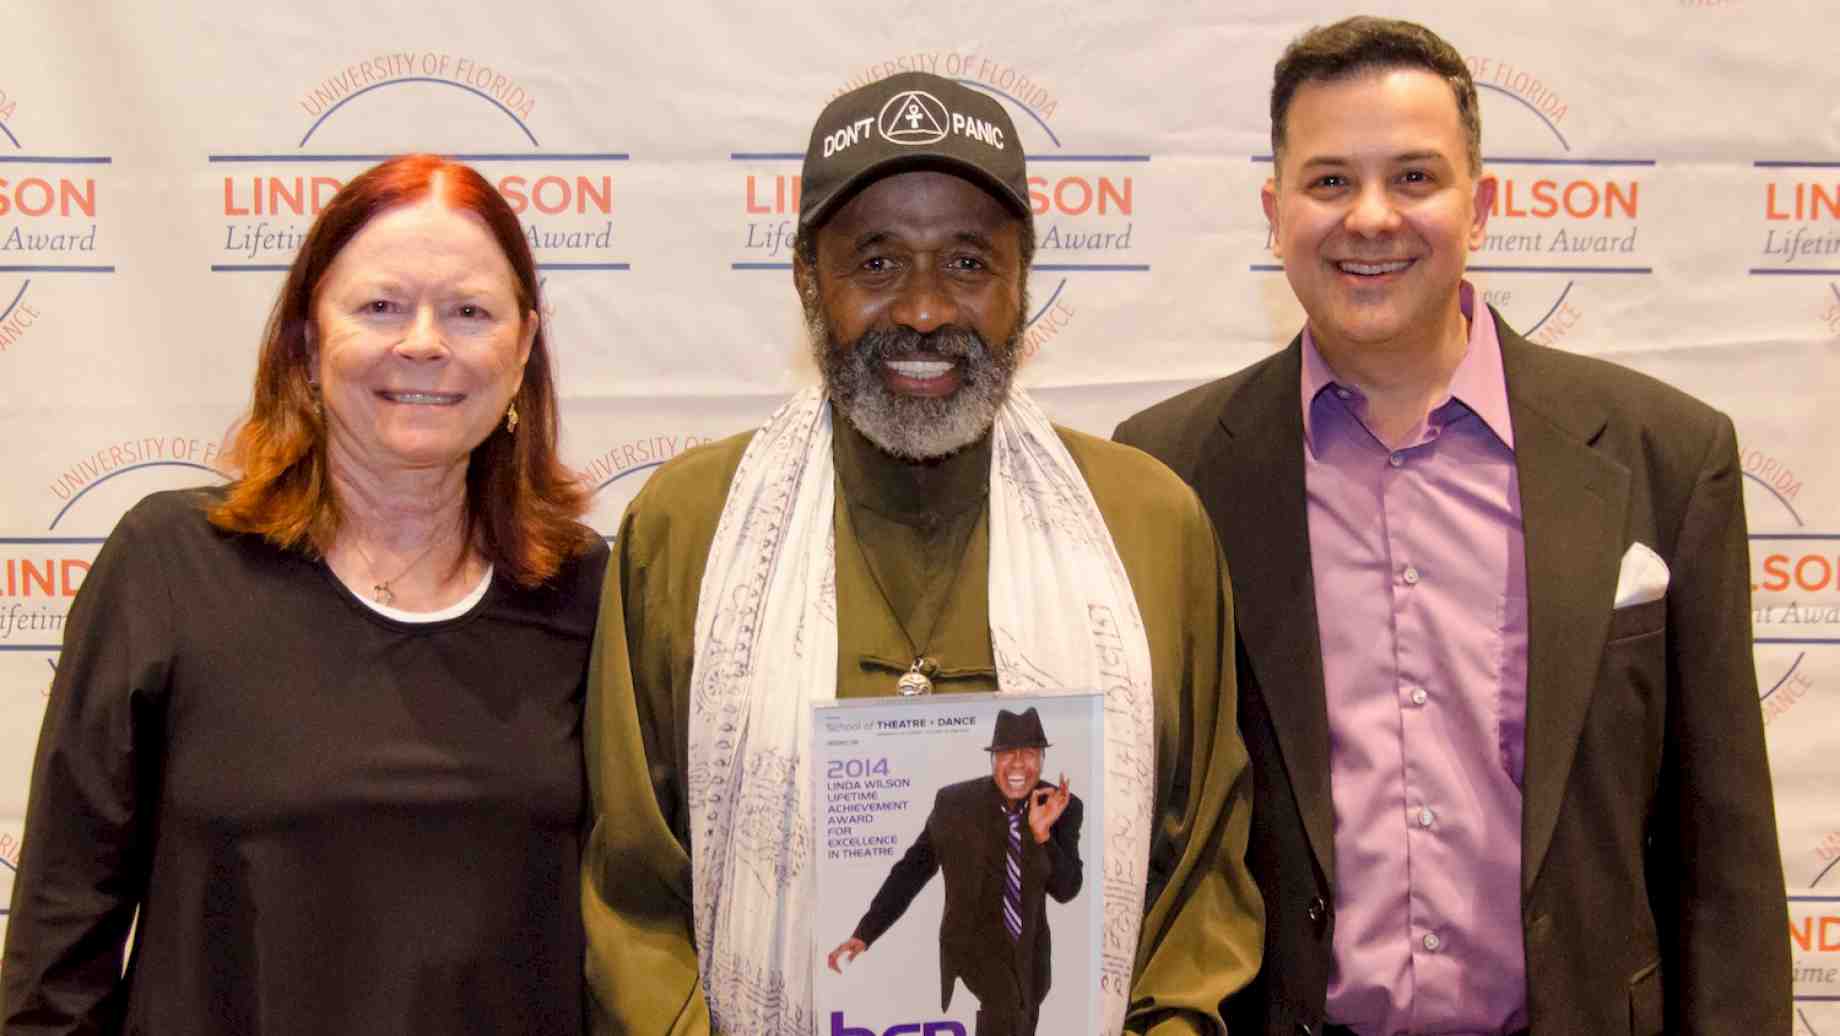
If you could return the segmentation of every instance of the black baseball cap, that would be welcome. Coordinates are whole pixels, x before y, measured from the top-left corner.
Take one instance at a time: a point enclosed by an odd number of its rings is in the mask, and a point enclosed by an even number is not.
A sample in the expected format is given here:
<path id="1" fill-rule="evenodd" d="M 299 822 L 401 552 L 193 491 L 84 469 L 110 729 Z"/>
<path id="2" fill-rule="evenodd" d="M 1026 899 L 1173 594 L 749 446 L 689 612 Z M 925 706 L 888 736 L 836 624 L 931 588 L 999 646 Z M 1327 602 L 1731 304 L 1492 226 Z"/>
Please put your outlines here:
<path id="1" fill-rule="evenodd" d="M 936 168 L 956 173 L 986 188 L 1027 223 L 1032 223 L 1024 152 L 1013 123 L 1001 103 L 989 95 L 944 77 L 909 71 L 879 80 L 838 97 L 825 107 L 814 125 L 803 165 L 799 222 L 804 229 L 820 224 L 857 189 L 877 179 L 914 168 Z"/>

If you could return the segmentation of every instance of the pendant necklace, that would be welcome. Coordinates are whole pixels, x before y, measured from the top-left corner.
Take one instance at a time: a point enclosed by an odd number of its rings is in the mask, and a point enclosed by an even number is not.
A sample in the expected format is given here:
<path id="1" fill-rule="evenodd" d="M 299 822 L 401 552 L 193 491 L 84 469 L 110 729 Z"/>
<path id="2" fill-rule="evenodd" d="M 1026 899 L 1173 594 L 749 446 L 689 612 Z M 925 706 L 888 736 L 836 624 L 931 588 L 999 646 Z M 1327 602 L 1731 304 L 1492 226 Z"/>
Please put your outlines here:
<path id="1" fill-rule="evenodd" d="M 400 571 L 394 576 L 373 583 L 371 593 L 373 601 L 386 607 L 394 605 L 396 597 L 391 585 L 405 576 L 430 555 L 442 538 L 437 534 L 424 549 Z M 351 543 L 352 548 L 359 553 L 366 564 L 368 572 L 374 577 L 377 573 L 377 567 L 369 556 L 354 538 Z"/>
<path id="2" fill-rule="evenodd" d="M 907 642 L 914 659 L 910 668 L 898 678 L 895 689 L 897 695 L 907 697 L 931 694 L 935 688 L 929 674 L 938 670 L 937 662 L 924 654 L 938 630 L 963 571 L 965 556 L 970 553 L 967 542 L 951 575 L 942 600 L 923 641 L 916 642 L 895 610 L 892 600 L 865 552 L 862 556 L 863 565 L 882 600 L 888 614 Z"/>
<path id="3" fill-rule="evenodd" d="M 935 661 L 925 657 L 925 652 L 938 628 L 946 610 L 946 602 L 942 601 L 922 642 L 917 644 L 895 611 L 891 600 L 874 568 L 864 556 L 864 564 L 889 614 L 894 620 L 913 655 L 913 661 L 909 669 L 900 676 L 896 684 L 896 694 L 905 697 L 926 695 L 933 692 L 934 686 L 929 674 L 938 669 Z M 948 596 L 952 587 L 947 587 Z"/>
<path id="4" fill-rule="evenodd" d="M 923 665 L 931 665 L 930 661 L 917 656 L 910 670 L 903 674 L 897 682 L 896 693 L 901 696 L 918 696 L 933 693 L 933 683 L 923 670 Z"/>

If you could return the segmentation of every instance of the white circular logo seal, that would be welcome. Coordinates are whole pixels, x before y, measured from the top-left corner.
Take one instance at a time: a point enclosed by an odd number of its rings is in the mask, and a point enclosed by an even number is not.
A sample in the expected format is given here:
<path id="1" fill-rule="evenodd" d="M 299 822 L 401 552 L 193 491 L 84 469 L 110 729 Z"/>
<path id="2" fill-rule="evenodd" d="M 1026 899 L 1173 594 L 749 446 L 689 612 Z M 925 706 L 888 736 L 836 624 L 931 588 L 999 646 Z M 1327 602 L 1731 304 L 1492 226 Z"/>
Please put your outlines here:
<path id="1" fill-rule="evenodd" d="M 934 143 L 944 139 L 951 117 L 943 103 L 928 93 L 918 90 L 909 90 L 896 95 L 885 104 L 878 115 L 877 128 L 882 137 L 892 143 L 907 146 L 916 146 Z"/>

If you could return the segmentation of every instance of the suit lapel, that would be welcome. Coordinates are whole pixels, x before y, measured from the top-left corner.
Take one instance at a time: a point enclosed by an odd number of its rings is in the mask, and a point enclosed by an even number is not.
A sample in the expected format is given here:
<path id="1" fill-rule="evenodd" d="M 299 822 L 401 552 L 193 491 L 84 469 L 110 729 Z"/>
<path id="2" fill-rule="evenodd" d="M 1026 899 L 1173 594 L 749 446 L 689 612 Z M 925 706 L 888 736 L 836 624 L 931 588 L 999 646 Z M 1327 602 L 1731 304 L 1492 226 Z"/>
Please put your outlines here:
<path id="1" fill-rule="evenodd" d="M 1233 586 L 1236 627 L 1254 672 L 1319 869 L 1333 883 L 1333 804 L 1331 796 L 1328 722 L 1310 558 L 1303 467 L 1303 440 L 1300 395 L 1301 340 L 1297 340 L 1249 379 L 1224 405 L 1217 429 L 1197 460 L 1194 485 L 1206 508 L 1219 524 Z"/>
<path id="2" fill-rule="evenodd" d="M 1531 890 L 1551 841 L 1606 639 L 1623 543 L 1630 488 L 1630 471 L 1595 448 L 1607 417 L 1583 394 L 1546 376 L 1538 353 L 1497 319 L 1508 391 L 1523 518 L 1529 626 L 1526 744 L 1522 828 L 1522 889 Z"/>
<path id="3" fill-rule="evenodd" d="M 979 878 L 979 885 L 1001 902 L 1004 876 L 1007 864 L 1008 842 L 1007 817 L 993 786 L 981 784 L 969 805 L 972 814 L 967 859 L 972 860 Z"/>

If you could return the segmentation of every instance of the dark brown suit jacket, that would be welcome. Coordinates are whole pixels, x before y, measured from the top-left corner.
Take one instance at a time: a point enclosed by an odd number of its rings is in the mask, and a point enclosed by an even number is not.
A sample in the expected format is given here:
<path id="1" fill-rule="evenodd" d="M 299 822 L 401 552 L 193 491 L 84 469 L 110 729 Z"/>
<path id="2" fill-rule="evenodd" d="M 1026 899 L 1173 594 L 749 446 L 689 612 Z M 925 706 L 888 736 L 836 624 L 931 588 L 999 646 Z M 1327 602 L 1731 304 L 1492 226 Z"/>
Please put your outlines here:
<path id="1" fill-rule="evenodd" d="M 1608 363 L 1531 345 L 1504 325 L 1497 313 L 1523 512 L 1529 603 L 1528 690 L 1522 828 L 1522 915 L 1531 1028 L 1536 1036 L 1691 1034 L 1778 1036 L 1791 1030 L 1791 991 L 1785 896 L 1751 648 L 1748 550 L 1735 431 L 1727 417 L 1660 382 Z M 1295 1036 L 1320 1029 L 1330 968 L 1335 874 L 1328 727 L 1306 513 L 1300 387 L 1301 342 L 1281 353 L 1151 408 L 1121 424 L 1115 438 L 1156 455 L 1194 486 L 1216 525 L 1230 568 L 1238 621 L 1241 726 L 1255 773 L 1255 807 L 1248 862 L 1266 902 L 1268 926 L 1262 975 L 1227 1004 L 1233 1033 Z M 1672 573 L 1664 600 L 1612 610 L 1620 558 L 1638 540 L 1658 551 Z"/>
<path id="2" fill-rule="evenodd" d="M 945 878 L 944 905 L 939 929 L 942 1009 L 949 1007 L 955 979 L 962 977 L 985 1011 L 998 1014 L 1039 1005 L 1051 984 L 1051 938 L 1044 907 L 1046 895 L 1064 904 L 1082 889 L 1083 869 L 1078 847 L 1084 805 L 1075 795 L 1051 829 L 1048 843 L 1036 844 L 1023 819 L 1021 873 L 1021 937 L 1012 944 L 1001 918 L 1009 830 L 1002 809 L 1002 797 L 989 775 L 942 787 L 920 836 L 893 867 L 853 934 L 870 946 L 900 917 L 932 876 L 943 869 Z M 1038 789 L 1052 786 L 1038 781 Z"/>

